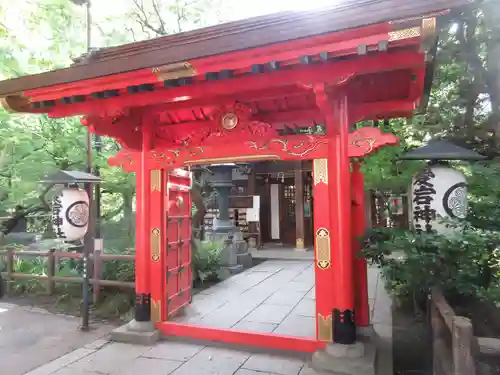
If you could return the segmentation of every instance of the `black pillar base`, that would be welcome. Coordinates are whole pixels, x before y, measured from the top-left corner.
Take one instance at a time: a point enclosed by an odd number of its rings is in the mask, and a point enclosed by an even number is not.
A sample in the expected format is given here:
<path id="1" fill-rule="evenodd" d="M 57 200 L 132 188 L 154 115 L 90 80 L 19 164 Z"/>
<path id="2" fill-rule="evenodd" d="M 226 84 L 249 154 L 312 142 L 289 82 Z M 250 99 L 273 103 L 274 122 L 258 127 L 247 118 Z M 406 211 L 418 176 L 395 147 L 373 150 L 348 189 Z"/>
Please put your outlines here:
<path id="1" fill-rule="evenodd" d="M 354 317 L 354 311 L 350 310 L 343 310 L 333 309 L 333 342 L 336 343 L 346 345 L 354 344 L 356 341 L 356 327 Z"/>
<path id="2" fill-rule="evenodd" d="M 151 312 L 150 308 L 151 300 L 151 294 L 136 294 L 135 311 L 135 320 L 138 322 L 147 322 L 151 320 Z"/>

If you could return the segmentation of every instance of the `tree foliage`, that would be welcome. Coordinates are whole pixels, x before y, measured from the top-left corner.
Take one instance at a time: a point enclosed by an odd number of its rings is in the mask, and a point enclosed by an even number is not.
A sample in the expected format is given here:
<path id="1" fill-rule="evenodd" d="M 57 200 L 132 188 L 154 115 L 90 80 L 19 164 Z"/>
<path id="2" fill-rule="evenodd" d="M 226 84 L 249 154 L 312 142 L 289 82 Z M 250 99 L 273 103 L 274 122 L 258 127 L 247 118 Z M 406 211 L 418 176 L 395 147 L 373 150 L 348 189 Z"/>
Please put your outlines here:
<path id="1" fill-rule="evenodd" d="M 364 162 L 367 187 L 401 192 L 406 190 L 415 171 L 422 167 L 422 163 L 402 161 L 398 157 L 411 147 L 418 146 L 432 137 L 445 137 L 489 155 L 489 159 L 486 163 L 464 164 L 460 166 L 469 177 L 471 210 L 470 221 L 476 227 L 495 231 L 499 229 L 497 202 L 499 197 L 500 169 L 497 162 L 500 146 L 500 2 L 493 0 L 478 0 L 469 6 L 450 14 L 439 23 L 440 39 L 437 51 L 435 77 L 427 113 L 410 119 L 394 119 L 384 124 L 384 130 L 396 134 L 400 140 L 400 145 L 382 150 Z M 45 116 L 13 115 L 0 108 L 0 211 L 3 216 L 12 214 L 14 207 L 19 204 L 25 208 L 22 214 L 47 212 L 50 193 L 37 182 L 46 173 L 59 169 L 81 169 L 85 168 L 86 130 L 78 124 L 78 118 L 62 119 L 50 119 Z M 0 78 L 7 78 L 49 70 L 70 65 L 73 59 L 86 51 L 85 9 L 65 0 L 29 0 L 0 4 Z M 231 6 L 238 6 L 235 2 L 220 0 L 132 0 L 127 6 L 93 15 L 93 47 L 104 47 L 161 36 L 219 23 L 230 18 Z M 108 166 L 105 160 L 120 148 L 113 140 L 103 139 L 102 152 L 95 156 L 104 181 L 102 202 L 103 226 L 106 246 L 124 248 L 133 246 L 134 176 Z M 203 200 L 208 194 L 204 181 L 196 181 L 194 197 L 200 217 L 204 210 Z M 3 221 L 1 231 L 8 234 L 13 222 Z"/>

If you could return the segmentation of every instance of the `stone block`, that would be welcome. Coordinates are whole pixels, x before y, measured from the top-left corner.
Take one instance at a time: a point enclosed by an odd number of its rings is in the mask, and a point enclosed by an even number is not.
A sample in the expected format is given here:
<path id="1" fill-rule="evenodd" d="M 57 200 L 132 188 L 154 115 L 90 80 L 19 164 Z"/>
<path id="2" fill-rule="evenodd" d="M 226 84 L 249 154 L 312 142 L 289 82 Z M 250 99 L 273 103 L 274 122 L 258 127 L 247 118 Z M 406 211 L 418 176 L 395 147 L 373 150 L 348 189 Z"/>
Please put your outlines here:
<path id="1" fill-rule="evenodd" d="M 125 369 L 129 368 L 132 364 L 134 360 L 144 354 L 148 349 L 147 347 L 140 345 L 135 345 L 120 343 L 110 343 L 99 350 L 73 363 L 56 373 L 58 375 L 62 374 L 67 375 L 71 375 L 76 374 L 80 375 L 91 374 L 114 374 L 123 373 Z"/>
<path id="2" fill-rule="evenodd" d="M 154 324 L 151 322 L 137 322 L 134 320 L 127 324 L 117 328 L 111 332 L 110 337 L 111 341 L 126 343 L 136 344 L 141 345 L 152 345 L 158 341 L 160 337 L 159 331 L 154 328 Z"/>
<path id="3" fill-rule="evenodd" d="M 279 324 L 274 333 L 279 334 L 301 337 L 316 338 L 316 321 L 314 317 L 310 317 L 297 315 L 289 315 Z"/>
<path id="4" fill-rule="evenodd" d="M 218 276 L 221 280 L 225 280 L 229 278 L 233 275 L 237 274 L 243 271 L 244 270 L 243 266 L 239 264 L 234 264 L 236 265 L 228 266 L 221 266 L 221 267 L 217 272 Z"/>
<path id="5" fill-rule="evenodd" d="M 369 325 L 365 327 L 357 327 L 356 329 L 357 333 L 357 336 L 362 340 L 366 339 L 375 342 L 374 340 L 377 338 L 377 333 L 373 325 Z"/>
<path id="6" fill-rule="evenodd" d="M 316 304 L 314 300 L 312 299 L 304 298 L 297 304 L 291 314 L 309 317 L 315 317 L 316 315 Z"/>
<path id="7" fill-rule="evenodd" d="M 183 362 L 168 360 L 152 358 L 139 357 L 134 360 L 130 365 L 125 368 L 118 369 L 109 375 L 135 375 L 139 374 L 156 375 L 167 375 L 171 374 L 178 368 L 183 364 Z"/>
<path id="8" fill-rule="evenodd" d="M 283 292 L 283 289 L 280 289 L 265 301 L 266 304 L 275 305 L 291 306 L 295 307 L 305 296 L 306 292 L 291 291 L 289 292 Z"/>
<path id="9" fill-rule="evenodd" d="M 245 253 L 243 253 L 237 254 L 237 264 L 238 264 L 244 267 L 245 269 L 250 268 L 253 266 L 253 259 L 251 253 L 247 252 Z"/>
<path id="10" fill-rule="evenodd" d="M 266 373 L 270 373 L 280 375 L 297 375 L 305 363 L 299 359 L 288 357 L 271 355 L 269 354 L 254 354 L 244 364 L 242 368 Z"/>
<path id="11" fill-rule="evenodd" d="M 293 307 L 291 306 L 273 305 L 263 304 L 259 306 L 244 318 L 245 320 L 250 321 L 275 324 L 280 324 L 284 319 L 291 311 Z"/>
<path id="12" fill-rule="evenodd" d="M 243 240 L 233 240 L 234 246 L 235 244 L 237 254 L 243 254 L 248 252 L 248 246 L 247 242 L 242 239 Z"/>
<path id="13" fill-rule="evenodd" d="M 215 375 L 233 375 L 243 364 L 248 358 L 250 354 L 241 351 L 212 347 L 206 347 L 174 372 L 175 375 Z"/>
<path id="14" fill-rule="evenodd" d="M 93 349 L 79 348 L 65 355 L 35 369 L 25 374 L 28 375 L 49 375 L 54 373 L 59 370 L 64 368 L 73 363 L 95 352 Z"/>
<path id="15" fill-rule="evenodd" d="M 237 324 L 232 327 L 232 329 L 241 331 L 260 332 L 265 332 L 269 333 L 274 331 L 277 327 L 277 324 L 268 323 L 254 322 L 248 321 L 242 320 L 244 321 L 239 321 Z"/>
<path id="16" fill-rule="evenodd" d="M 337 375 L 376 375 L 376 345 L 372 342 L 368 340 L 359 341 L 352 345 L 330 344 L 324 349 L 313 354 L 311 366 L 314 370 L 321 371 L 331 372 Z"/>

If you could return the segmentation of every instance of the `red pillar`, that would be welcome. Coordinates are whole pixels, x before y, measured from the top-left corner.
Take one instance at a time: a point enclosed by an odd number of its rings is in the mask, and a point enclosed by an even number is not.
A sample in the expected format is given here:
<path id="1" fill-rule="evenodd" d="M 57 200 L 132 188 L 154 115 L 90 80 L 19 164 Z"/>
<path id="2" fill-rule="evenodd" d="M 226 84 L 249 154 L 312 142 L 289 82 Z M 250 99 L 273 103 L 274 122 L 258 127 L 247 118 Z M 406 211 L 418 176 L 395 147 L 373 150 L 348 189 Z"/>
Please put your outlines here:
<path id="1" fill-rule="evenodd" d="M 348 151 L 349 114 L 347 98 L 344 94 L 334 101 L 333 116 L 328 116 L 326 120 L 327 129 L 332 135 L 329 153 L 329 178 L 332 182 L 330 193 L 330 216 L 333 224 L 332 243 L 332 263 L 334 268 L 333 277 L 334 290 L 333 323 L 333 342 L 341 344 L 353 344 L 356 340 L 356 328 L 354 319 L 354 308 L 355 304 L 354 291 L 353 263 L 351 242 L 351 188 L 350 163 Z"/>
<path id="2" fill-rule="evenodd" d="M 150 309 L 151 301 L 149 271 L 150 259 L 151 255 L 150 246 L 149 230 L 150 226 L 149 220 L 150 212 L 150 191 L 151 187 L 150 180 L 150 174 L 147 164 L 147 154 L 151 150 L 152 142 L 150 123 L 143 118 L 142 125 L 142 150 L 140 158 L 140 168 L 136 175 L 136 200 L 137 204 L 136 211 L 136 260 L 135 264 L 136 290 L 135 320 L 139 322 L 146 322 L 151 320 L 151 314 Z"/>
<path id="3" fill-rule="evenodd" d="M 148 235 L 150 239 L 149 245 L 151 253 L 149 262 L 150 266 L 149 272 L 151 300 L 151 320 L 156 323 L 165 320 L 165 301 L 163 296 L 165 295 L 165 251 L 166 243 L 165 196 L 167 193 L 167 173 L 165 169 L 149 170 L 150 182 L 150 196 L 149 200 L 150 204 L 149 220 Z"/>
<path id="4" fill-rule="evenodd" d="M 331 198 L 330 191 L 331 188 L 328 171 L 331 167 L 328 159 L 315 159 L 313 162 L 313 200 L 315 263 L 316 323 L 317 340 L 328 342 L 332 342 L 333 338 L 332 319 L 333 298 L 336 291 L 334 283 L 334 276 L 335 269 L 332 263 L 332 253 L 331 238 L 334 231 L 331 220 L 330 212 L 327 208 L 329 207 Z"/>
<path id="5" fill-rule="evenodd" d="M 361 166 L 361 162 L 353 162 L 351 175 L 352 203 L 352 235 L 353 241 L 352 246 L 354 259 L 355 307 L 355 318 L 357 326 L 365 327 L 369 325 L 368 281 L 367 278 L 367 266 L 366 259 L 360 256 L 362 240 L 365 230 L 365 207 L 364 178 L 363 174 L 360 170 Z"/>

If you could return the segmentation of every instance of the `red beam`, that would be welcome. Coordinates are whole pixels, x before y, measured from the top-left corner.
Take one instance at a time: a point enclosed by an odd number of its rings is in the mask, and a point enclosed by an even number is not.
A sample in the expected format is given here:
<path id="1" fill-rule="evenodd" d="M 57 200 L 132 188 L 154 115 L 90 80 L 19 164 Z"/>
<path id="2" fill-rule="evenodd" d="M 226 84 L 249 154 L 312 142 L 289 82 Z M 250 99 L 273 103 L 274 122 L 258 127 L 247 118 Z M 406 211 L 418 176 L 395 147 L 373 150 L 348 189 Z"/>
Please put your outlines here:
<path id="1" fill-rule="evenodd" d="M 392 29 L 390 24 L 380 24 L 363 28 L 334 33 L 247 50 L 227 53 L 189 61 L 199 75 L 208 72 L 215 72 L 227 69 L 237 70 L 247 68 L 254 64 L 263 64 L 273 61 L 284 61 L 299 58 L 306 55 L 317 55 L 322 52 L 328 52 L 334 55 L 338 55 L 345 51 L 355 51 L 357 46 L 363 44 L 377 44 L 380 40 L 388 40 L 388 34 Z M 124 88 L 127 86 L 148 83 L 158 83 L 158 78 L 152 73 L 152 69 L 141 69 L 141 70 L 76 82 L 26 91 L 25 96 L 32 97 L 34 101 L 47 100 L 66 96 L 81 95 L 88 95 L 95 91 Z"/>
<path id="2" fill-rule="evenodd" d="M 269 100 L 277 99 L 285 97 L 303 96 L 308 94 L 310 90 L 295 85 L 283 87 L 277 87 L 261 90 L 249 91 L 239 94 L 232 95 L 210 96 L 189 100 L 163 104 L 155 105 L 147 108 L 148 113 L 152 113 L 154 111 L 163 112 L 168 111 L 170 112 L 178 110 L 191 109 L 196 109 L 208 107 L 234 104 L 235 102 L 246 103 Z"/>
<path id="3" fill-rule="evenodd" d="M 317 108 L 314 109 L 300 110 L 281 112 L 277 112 L 265 114 L 258 114 L 252 117 L 252 120 L 271 124 L 282 123 L 290 123 L 290 124 L 302 122 L 307 122 L 309 126 L 314 124 L 312 123 L 320 123 L 324 122 L 324 118 L 320 112 Z"/>
<path id="4" fill-rule="evenodd" d="M 58 98 L 77 95 L 90 95 L 92 92 L 124 88 L 128 86 L 149 83 L 156 83 L 161 84 L 150 68 L 137 71 L 124 73 L 96 78 L 90 80 L 80 81 L 25 91 L 24 96 L 29 97 L 34 101 L 52 100 Z"/>
<path id="5" fill-rule="evenodd" d="M 324 122 L 323 116 L 321 114 L 318 109 L 308 109 L 306 110 L 300 110 L 257 114 L 251 117 L 250 121 L 256 121 L 271 124 L 279 124 L 290 123 L 288 124 L 307 123 L 308 125 L 312 125 L 315 123 L 320 123 Z M 209 126 L 213 124 L 213 121 L 209 120 L 192 121 L 173 123 L 160 123 L 157 125 L 165 126 L 180 127 Z"/>
<path id="6" fill-rule="evenodd" d="M 290 336 L 285 336 L 268 333 L 263 333 L 233 330 L 199 326 L 170 322 L 161 322 L 155 326 L 165 335 L 170 336 L 183 337 L 193 339 L 221 342 L 236 345 L 245 345 L 263 348 L 302 352 L 309 353 L 313 353 L 325 346 L 327 342 L 322 342 L 312 338 L 306 338 Z"/>
<path id="7" fill-rule="evenodd" d="M 189 99 L 206 97 L 209 92 L 212 96 L 228 95 L 241 93 L 243 88 L 248 91 L 280 86 L 286 86 L 298 82 L 304 82 L 311 83 L 336 81 L 340 77 L 355 74 L 364 74 L 420 66 L 424 63 L 424 56 L 421 52 L 409 51 L 400 51 L 402 52 L 387 53 L 374 56 L 365 56 L 350 60 L 335 62 L 328 62 L 318 65 L 301 66 L 295 69 L 276 71 L 260 75 L 254 74 L 218 81 L 207 81 L 196 83 L 191 86 L 186 86 L 160 90 L 142 94 L 126 94 L 120 97 L 105 99 L 107 100 L 94 99 L 85 103 L 69 105 L 65 107 L 55 107 L 49 113 L 55 117 L 61 117 L 73 115 L 92 113 L 102 114 L 106 112 L 117 111 L 127 108 L 148 106 L 163 103 L 174 102 L 188 97 Z"/>
<path id="8" fill-rule="evenodd" d="M 391 28 L 390 24 L 376 25 L 377 31 L 371 30 L 371 35 L 364 30 L 352 30 L 351 35 L 337 33 L 299 41 L 294 41 L 257 49 L 237 52 L 230 55 L 218 55 L 194 61 L 192 63 L 199 73 L 219 71 L 226 69 L 239 69 L 250 66 L 253 64 L 265 64 L 271 61 L 282 61 L 298 60 L 302 56 L 313 56 L 318 55 L 323 52 L 328 52 L 331 56 L 336 56 L 350 54 L 356 54 L 356 50 L 359 45 L 377 45 L 379 41 L 388 40 L 388 34 Z"/>

